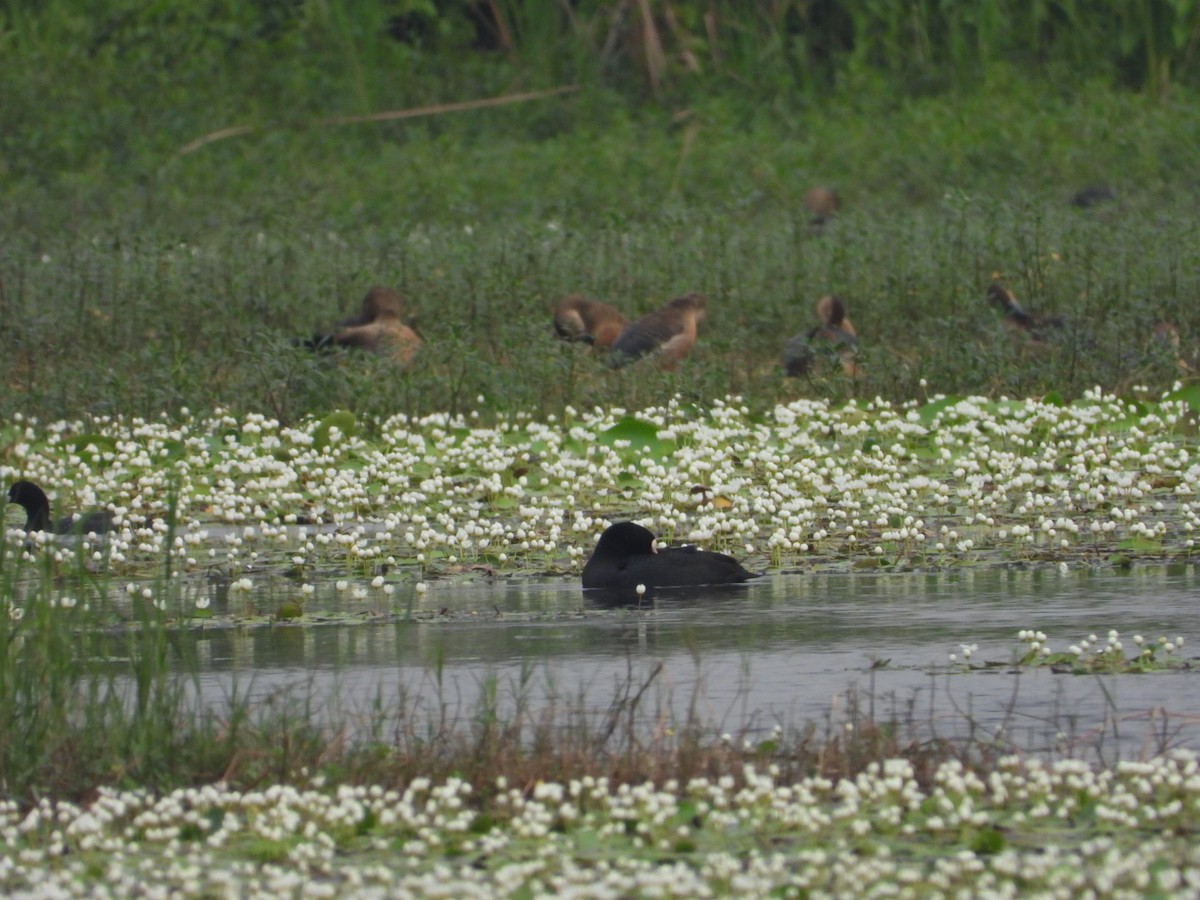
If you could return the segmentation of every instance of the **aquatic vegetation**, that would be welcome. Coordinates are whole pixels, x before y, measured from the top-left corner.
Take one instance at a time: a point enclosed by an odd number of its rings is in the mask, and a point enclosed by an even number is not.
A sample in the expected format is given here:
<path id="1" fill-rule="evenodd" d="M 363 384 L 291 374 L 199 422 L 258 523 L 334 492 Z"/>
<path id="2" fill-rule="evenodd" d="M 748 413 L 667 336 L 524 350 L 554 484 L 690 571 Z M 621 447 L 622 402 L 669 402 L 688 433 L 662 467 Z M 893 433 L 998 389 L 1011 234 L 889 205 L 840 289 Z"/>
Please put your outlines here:
<path id="1" fill-rule="evenodd" d="M 601 777 L 513 784 L 502 775 L 489 785 L 416 777 L 400 789 L 373 785 L 281 785 L 241 792 L 218 784 L 165 793 L 104 789 L 87 805 L 45 799 L 29 809 L 0 805 L 0 831 L 9 853 L 0 858 L 0 890 L 79 893 L 102 878 L 112 891 L 170 891 L 176 896 L 208 896 L 225 891 L 287 893 L 354 891 L 359 896 L 526 896 L 547 893 L 587 896 L 770 896 L 809 892 L 859 896 L 876 884 L 920 894 L 970 893 L 1120 896 L 1190 893 L 1200 890 L 1200 861 L 1192 837 L 1200 818 L 1200 764 L 1192 752 L 1178 751 L 1152 760 L 1095 768 L 1073 760 L 1048 762 L 1011 756 L 984 772 L 947 760 L 923 783 L 910 762 L 899 758 L 873 763 L 855 777 L 782 781 L 777 770 L 746 765 L 735 775 L 619 785 Z"/>
<path id="2" fill-rule="evenodd" d="M 1023 646 L 1018 653 L 1018 662 L 1023 665 L 1043 665 L 1078 674 L 1094 672 L 1123 673 L 1159 671 L 1187 666 L 1188 662 L 1174 654 L 1183 647 L 1184 640 L 1181 635 L 1169 640 L 1165 635 L 1154 641 L 1147 641 L 1140 633 L 1132 636 L 1132 645 L 1127 652 L 1118 630 L 1109 630 L 1103 642 L 1094 632 L 1072 645 L 1065 651 L 1052 651 L 1044 632 L 1033 630 L 1023 630 L 1017 635 Z"/>
<path id="3" fill-rule="evenodd" d="M 580 571 L 601 531 L 613 520 L 632 518 L 671 540 L 746 556 L 749 569 L 782 566 L 913 569 L 986 564 L 1128 565 L 1137 559 L 1190 559 L 1200 510 L 1194 497 L 1200 478 L 1191 395 L 1185 389 L 1155 401 L 1122 399 L 1096 391 L 1073 403 L 936 396 L 927 401 L 846 403 L 801 399 L 760 412 L 739 398 L 723 398 L 704 408 L 680 399 L 639 410 L 567 410 L 563 417 L 514 414 L 486 427 L 476 415 L 397 416 L 363 423 L 344 411 L 288 427 L 263 415 L 151 421 L 113 417 L 45 424 L 24 418 L 7 431 L 0 479 L 29 478 L 70 487 L 74 506 L 88 507 L 107 497 L 119 526 L 110 540 L 81 544 L 36 534 L 28 558 L 46 555 L 65 565 L 86 550 L 90 567 L 135 577 L 160 568 L 165 553 L 177 574 L 220 569 L 237 586 L 250 586 L 266 564 L 284 565 L 302 586 L 319 572 L 341 571 L 346 578 L 426 580 L 481 566 L 481 572 Z M 10 526 L 7 540 L 16 551 L 27 536 Z"/>

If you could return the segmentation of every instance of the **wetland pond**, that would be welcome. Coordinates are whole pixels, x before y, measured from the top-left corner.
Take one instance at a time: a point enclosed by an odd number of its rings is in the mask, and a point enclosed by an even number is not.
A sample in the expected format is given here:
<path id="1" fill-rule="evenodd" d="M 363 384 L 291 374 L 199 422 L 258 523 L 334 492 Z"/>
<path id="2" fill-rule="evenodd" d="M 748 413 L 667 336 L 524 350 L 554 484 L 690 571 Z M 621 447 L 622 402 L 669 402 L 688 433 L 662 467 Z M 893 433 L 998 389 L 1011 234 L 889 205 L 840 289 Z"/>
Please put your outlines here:
<path id="1" fill-rule="evenodd" d="M 1175 746 L 1200 746 L 1200 701 L 1187 651 L 1198 633 L 1197 572 L 1191 565 L 1129 569 L 984 569 L 932 574 L 770 574 L 738 588 L 659 599 L 651 608 L 601 608 L 589 603 L 577 580 L 485 579 L 475 582 L 433 581 L 422 594 L 410 583 L 396 584 L 389 611 L 368 610 L 346 585 L 320 587 L 310 603 L 330 613 L 272 625 L 190 628 L 178 633 L 182 652 L 195 657 L 201 703 L 218 708 L 232 696 L 289 705 L 351 728 L 415 716 L 453 726 L 473 722 L 488 701 L 503 720 L 518 710 L 604 717 L 619 699 L 641 694 L 636 713 L 645 728 L 672 727 L 688 720 L 753 742 L 767 737 L 776 725 L 848 727 L 858 718 L 893 721 L 928 737 L 990 739 L 1023 751 L 1139 758 Z M 1127 659 L 1136 655 L 1134 638 L 1184 640 L 1166 671 L 1071 674 L 1059 667 L 1015 665 L 1029 647 L 1017 638 L 1022 628 L 1045 632 L 1045 644 L 1057 654 L 1095 635 L 1090 652 L 1106 644 L 1110 630 L 1118 631 Z"/>

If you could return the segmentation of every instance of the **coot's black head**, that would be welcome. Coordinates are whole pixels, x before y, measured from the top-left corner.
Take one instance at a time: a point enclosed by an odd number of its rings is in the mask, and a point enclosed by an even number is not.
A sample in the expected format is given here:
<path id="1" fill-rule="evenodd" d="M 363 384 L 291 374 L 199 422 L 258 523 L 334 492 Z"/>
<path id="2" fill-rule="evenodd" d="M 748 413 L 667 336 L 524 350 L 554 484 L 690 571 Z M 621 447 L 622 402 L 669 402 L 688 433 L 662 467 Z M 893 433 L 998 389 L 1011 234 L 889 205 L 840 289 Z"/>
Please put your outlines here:
<path id="1" fill-rule="evenodd" d="M 647 529 L 633 522 L 628 521 L 615 524 L 606 529 L 600 537 L 593 555 L 599 558 L 616 558 L 634 555 L 649 555 L 657 552 L 654 535 Z"/>
<path id="2" fill-rule="evenodd" d="M 27 516 L 26 531 L 40 531 L 48 529 L 50 521 L 48 497 L 42 489 L 34 483 L 24 480 L 20 480 L 11 485 L 8 492 L 8 502 L 20 505 L 25 509 Z"/>
<path id="3" fill-rule="evenodd" d="M 20 505 L 30 511 L 44 504 L 48 507 L 48 498 L 44 491 L 37 485 L 27 480 L 20 480 L 11 485 L 8 491 L 8 502 Z"/>

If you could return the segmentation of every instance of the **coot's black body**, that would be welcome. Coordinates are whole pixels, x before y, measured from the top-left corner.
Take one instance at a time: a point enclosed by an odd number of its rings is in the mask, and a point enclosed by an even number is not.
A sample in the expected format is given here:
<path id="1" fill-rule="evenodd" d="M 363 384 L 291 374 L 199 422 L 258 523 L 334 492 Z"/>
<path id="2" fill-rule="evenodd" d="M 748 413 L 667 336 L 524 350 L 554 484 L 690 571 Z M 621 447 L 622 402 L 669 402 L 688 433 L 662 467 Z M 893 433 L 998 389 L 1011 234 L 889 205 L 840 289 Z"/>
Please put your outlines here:
<path id="1" fill-rule="evenodd" d="M 90 533 L 101 534 L 112 531 L 114 527 L 113 514 L 108 511 L 97 511 L 79 517 L 69 516 L 63 517 L 56 522 L 51 521 L 49 500 L 44 491 L 32 482 L 21 480 L 10 486 L 8 493 L 8 502 L 17 504 L 23 507 L 27 517 L 25 528 L 26 532 L 51 531 L 57 534 L 76 534 L 85 535 Z"/>
<path id="2" fill-rule="evenodd" d="M 632 521 L 611 525 L 602 535 L 592 555 L 583 568 L 583 588 L 633 592 L 640 584 L 647 588 L 737 584 L 755 577 L 733 558 L 725 554 L 688 547 L 656 549 L 653 533 Z"/>

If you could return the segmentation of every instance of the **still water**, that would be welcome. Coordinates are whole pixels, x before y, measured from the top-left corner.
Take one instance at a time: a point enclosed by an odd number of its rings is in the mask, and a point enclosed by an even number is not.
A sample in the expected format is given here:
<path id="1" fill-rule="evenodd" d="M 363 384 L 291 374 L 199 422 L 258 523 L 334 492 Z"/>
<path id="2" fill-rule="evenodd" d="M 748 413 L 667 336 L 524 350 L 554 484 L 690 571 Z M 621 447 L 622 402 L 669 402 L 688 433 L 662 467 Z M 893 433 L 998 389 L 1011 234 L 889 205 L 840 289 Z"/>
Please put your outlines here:
<path id="1" fill-rule="evenodd" d="M 218 706 L 232 694 L 298 705 L 354 726 L 379 715 L 471 723 L 483 692 L 494 689 L 501 714 L 511 715 L 520 696 L 528 709 L 585 710 L 601 717 L 626 683 L 651 683 L 638 710 L 648 725 L 681 723 L 693 707 L 705 726 L 753 740 L 780 724 L 787 728 L 811 722 L 841 728 L 857 716 L 910 723 L 919 734 L 953 738 L 996 735 L 1012 749 L 1131 757 L 1181 745 L 1200 749 L 1200 682 L 1190 668 L 1150 674 L 1074 675 L 1009 665 L 1021 647 L 1016 632 L 1025 628 L 1044 630 L 1054 651 L 1115 628 L 1131 656 L 1134 635 L 1186 640 L 1176 657 L 1189 658 L 1200 634 L 1199 575 L 1193 567 L 1128 571 L 990 570 L 930 575 L 773 575 L 734 589 L 665 599 L 648 609 L 604 609 L 587 603 L 577 581 L 502 580 L 464 585 L 433 581 L 424 597 L 405 596 L 412 586 L 398 585 L 392 604 L 427 613 L 413 622 L 392 615 L 375 624 L 296 626 L 190 632 L 184 640 L 199 660 L 201 697 Z M 975 645 L 969 670 L 963 663 L 962 644 Z"/>

